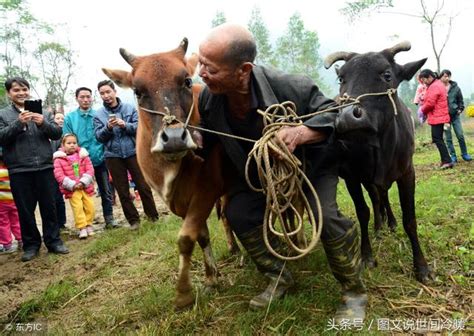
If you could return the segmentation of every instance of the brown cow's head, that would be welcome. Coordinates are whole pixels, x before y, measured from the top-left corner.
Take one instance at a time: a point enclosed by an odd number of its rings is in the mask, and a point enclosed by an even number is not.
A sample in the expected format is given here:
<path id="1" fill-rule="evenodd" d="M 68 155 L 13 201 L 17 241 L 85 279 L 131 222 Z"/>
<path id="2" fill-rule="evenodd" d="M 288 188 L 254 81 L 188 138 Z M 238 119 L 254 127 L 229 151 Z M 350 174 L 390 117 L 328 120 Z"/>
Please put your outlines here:
<path id="1" fill-rule="evenodd" d="M 354 98 L 366 93 L 381 93 L 386 92 L 390 89 L 396 89 L 402 80 L 410 80 L 426 61 L 426 58 L 403 65 L 396 64 L 394 57 L 399 51 L 408 51 L 411 47 L 410 43 L 406 41 L 379 52 L 372 52 L 361 54 L 350 52 L 337 52 L 330 55 L 324 60 L 324 64 L 327 69 L 337 61 L 344 60 L 345 64 L 336 70 L 340 84 L 340 97 L 348 96 Z M 360 99 L 360 104 L 342 108 L 335 125 L 338 133 L 346 136 L 359 135 L 380 134 L 394 118 L 396 118 L 393 104 L 388 94 L 382 95 L 367 96 Z M 406 108 L 398 99 L 396 93 L 392 95 L 398 114 L 407 113 Z"/>
<path id="2" fill-rule="evenodd" d="M 107 76 L 121 87 L 133 89 L 136 97 L 139 113 L 139 137 L 150 137 L 142 143 L 147 143 L 152 154 L 162 155 L 168 160 L 176 160 L 181 158 L 191 150 L 196 149 L 197 146 L 188 130 L 183 125 L 191 112 L 190 124 L 196 124 L 200 120 L 194 103 L 196 97 L 192 92 L 197 90 L 193 85 L 192 77 L 197 63 L 197 55 L 193 55 L 189 59 L 185 58 L 188 44 L 188 40 L 184 38 L 179 46 L 172 51 L 144 56 L 135 56 L 121 47 L 120 53 L 125 60 L 133 67 L 131 72 L 119 70 L 102 69 Z"/>

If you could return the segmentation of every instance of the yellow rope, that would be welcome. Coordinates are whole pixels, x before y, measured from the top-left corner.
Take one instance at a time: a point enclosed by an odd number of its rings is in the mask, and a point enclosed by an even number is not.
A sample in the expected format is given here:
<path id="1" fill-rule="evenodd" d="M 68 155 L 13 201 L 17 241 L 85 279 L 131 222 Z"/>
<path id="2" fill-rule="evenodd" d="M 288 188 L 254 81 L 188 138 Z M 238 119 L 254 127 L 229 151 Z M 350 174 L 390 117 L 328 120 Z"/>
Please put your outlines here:
<path id="1" fill-rule="evenodd" d="M 295 120 L 296 114 L 293 102 L 286 102 L 281 104 L 275 104 L 267 108 L 265 112 L 259 111 L 264 120 L 263 135 L 255 144 L 249 155 L 245 168 L 246 180 L 251 189 L 257 192 L 263 192 L 266 196 L 266 206 L 263 227 L 263 237 L 268 250 L 275 256 L 284 260 L 293 260 L 301 258 L 310 252 L 316 245 L 320 238 L 322 227 L 322 211 L 318 196 L 313 186 L 302 170 L 302 163 L 294 154 L 289 151 L 285 143 L 276 136 L 277 132 L 284 126 L 296 126 L 302 122 L 289 122 L 285 120 Z M 269 234 L 273 234 L 284 238 L 290 250 L 289 255 L 283 255 L 274 249 L 269 242 Z M 260 186 L 254 186 L 249 176 L 249 168 L 252 161 L 256 163 Z M 310 203 L 303 190 L 305 185 L 314 199 L 318 218 L 316 219 Z M 311 238 L 308 243 L 305 234 L 305 221 L 304 214 L 306 214 L 311 228 Z M 289 219 L 294 216 L 296 227 L 291 227 Z"/>

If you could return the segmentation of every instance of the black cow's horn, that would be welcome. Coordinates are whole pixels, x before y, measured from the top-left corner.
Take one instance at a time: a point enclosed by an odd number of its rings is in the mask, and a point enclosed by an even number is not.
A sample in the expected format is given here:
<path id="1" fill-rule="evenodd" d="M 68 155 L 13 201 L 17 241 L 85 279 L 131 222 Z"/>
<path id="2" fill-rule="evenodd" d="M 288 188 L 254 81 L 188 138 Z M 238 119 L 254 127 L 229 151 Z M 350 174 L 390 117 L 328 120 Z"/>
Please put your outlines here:
<path id="1" fill-rule="evenodd" d="M 324 66 L 327 70 L 328 69 L 336 62 L 340 60 L 343 60 L 347 62 L 348 60 L 354 56 L 354 53 L 348 52 L 338 51 L 340 52 L 335 52 L 327 56 L 324 60 Z"/>
<path id="2" fill-rule="evenodd" d="M 132 65 L 133 61 L 135 60 L 136 56 L 132 54 L 125 49 L 124 48 L 120 48 L 119 50 L 121 55 L 124 59 L 129 65 Z"/>
<path id="3" fill-rule="evenodd" d="M 411 43 L 408 41 L 403 41 L 390 48 L 385 49 L 381 52 L 392 57 L 393 58 L 395 54 L 396 54 L 401 51 L 407 51 L 411 49 Z"/>

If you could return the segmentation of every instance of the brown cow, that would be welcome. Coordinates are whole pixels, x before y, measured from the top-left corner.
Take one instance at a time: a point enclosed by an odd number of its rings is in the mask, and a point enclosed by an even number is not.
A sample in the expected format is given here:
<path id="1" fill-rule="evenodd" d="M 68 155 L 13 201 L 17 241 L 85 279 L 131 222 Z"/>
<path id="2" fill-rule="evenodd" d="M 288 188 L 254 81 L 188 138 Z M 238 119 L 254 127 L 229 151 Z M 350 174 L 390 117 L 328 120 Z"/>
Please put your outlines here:
<path id="1" fill-rule="evenodd" d="M 200 85 L 193 85 L 191 78 L 197 64 L 197 57 L 185 58 L 188 42 L 185 37 L 179 47 L 171 51 L 144 56 L 135 56 L 120 48 L 120 54 L 133 67 L 131 72 L 116 70 L 103 69 L 104 73 L 121 87 L 133 89 L 137 99 L 139 118 L 137 136 L 137 156 L 139 164 L 147 181 L 157 192 L 173 213 L 184 219 L 179 235 L 178 242 L 180 257 L 176 299 L 175 303 L 178 308 L 186 307 L 194 302 L 194 298 L 189 273 L 192 252 L 197 240 L 203 251 L 207 286 L 215 286 L 217 279 L 217 269 L 210 244 L 208 227 L 206 221 L 216 201 L 224 192 L 224 180 L 221 156 L 222 151 L 220 147 L 214 148 L 205 161 L 192 151 L 197 148 L 195 133 L 194 138 L 184 124 L 188 117 L 191 125 L 199 124 L 199 113 L 197 109 L 197 101 L 200 90 Z"/>

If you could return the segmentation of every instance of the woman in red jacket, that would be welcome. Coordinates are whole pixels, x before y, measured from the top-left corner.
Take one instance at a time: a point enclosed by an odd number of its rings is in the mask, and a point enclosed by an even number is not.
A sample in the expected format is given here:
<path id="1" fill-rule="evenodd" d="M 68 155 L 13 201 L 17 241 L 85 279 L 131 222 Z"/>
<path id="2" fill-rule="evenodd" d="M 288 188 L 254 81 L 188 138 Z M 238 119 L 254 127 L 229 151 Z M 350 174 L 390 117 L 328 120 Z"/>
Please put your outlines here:
<path id="1" fill-rule="evenodd" d="M 74 216 L 76 228 L 79 230 L 79 238 L 84 239 L 94 234 L 92 223 L 95 213 L 94 203 L 91 197 L 94 193 L 93 179 L 94 173 L 93 166 L 88 154 L 87 150 L 79 148 L 77 144 L 77 137 L 73 134 L 64 134 L 62 141 L 62 147 L 53 155 L 54 165 L 54 174 L 61 191 L 70 202 Z"/>
<path id="2" fill-rule="evenodd" d="M 450 122 L 446 86 L 439 80 L 434 72 L 428 69 L 425 69 L 421 71 L 419 76 L 427 87 L 423 102 L 421 109 L 423 114 L 427 117 L 427 122 L 431 127 L 432 140 L 438 148 L 441 159 L 440 169 L 452 168 L 453 164 L 445 143 L 443 138 L 444 128 L 444 124 Z"/>

